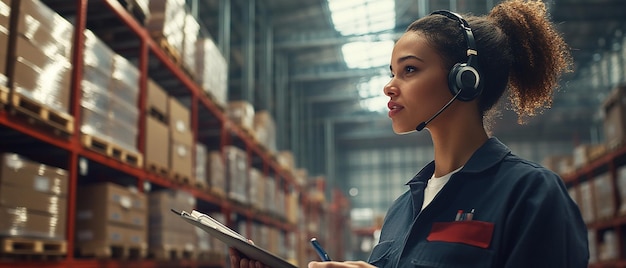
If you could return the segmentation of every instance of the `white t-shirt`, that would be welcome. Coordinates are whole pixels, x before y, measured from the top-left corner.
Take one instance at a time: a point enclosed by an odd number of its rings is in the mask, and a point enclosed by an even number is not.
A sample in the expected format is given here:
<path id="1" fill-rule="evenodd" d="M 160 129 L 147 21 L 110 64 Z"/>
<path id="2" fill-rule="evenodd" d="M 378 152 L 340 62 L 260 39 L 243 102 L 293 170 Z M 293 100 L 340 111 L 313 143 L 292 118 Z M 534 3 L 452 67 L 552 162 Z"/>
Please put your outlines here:
<path id="1" fill-rule="evenodd" d="M 423 210 L 428 204 L 430 204 L 433 199 L 449 180 L 452 175 L 461 170 L 463 167 L 463 166 L 441 177 L 435 177 L 434 172 L 432 176 L 428 181 L 427 185 L 424 191 L 424 201 L 422 207 Z"/>

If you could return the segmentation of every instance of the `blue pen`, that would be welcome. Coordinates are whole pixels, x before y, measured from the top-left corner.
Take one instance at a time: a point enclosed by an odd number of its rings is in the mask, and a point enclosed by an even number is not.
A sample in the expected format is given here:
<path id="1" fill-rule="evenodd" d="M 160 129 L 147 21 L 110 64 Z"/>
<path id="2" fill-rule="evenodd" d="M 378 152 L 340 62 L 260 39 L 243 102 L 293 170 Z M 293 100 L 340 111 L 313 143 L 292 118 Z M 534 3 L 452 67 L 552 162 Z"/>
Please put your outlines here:
<path id="1" fill-rule="evenodd" d="M 322 261 L 331 261 L 331 260 L 326 252 L 321 246 L 317 240 L 316 238 L 312 238 L 311 241 L 311 243 L 317 253 L 320 257 Z"/>

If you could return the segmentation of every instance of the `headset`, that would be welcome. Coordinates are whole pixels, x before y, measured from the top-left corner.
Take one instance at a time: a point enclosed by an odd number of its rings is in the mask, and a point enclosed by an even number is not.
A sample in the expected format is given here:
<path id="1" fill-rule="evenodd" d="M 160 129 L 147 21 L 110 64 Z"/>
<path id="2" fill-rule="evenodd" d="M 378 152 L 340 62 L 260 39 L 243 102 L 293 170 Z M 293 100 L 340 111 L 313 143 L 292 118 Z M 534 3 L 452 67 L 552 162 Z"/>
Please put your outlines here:
<path id="1" fill-rule="evenodd" d="M 466 54 L 468 58 L 466 63 L 456 63 L 451 69 L 448 78 L 448 86 L 452 94 L 458 99 L 462 101 L 471 101 L 480 95 L 482 91 L 482 84 L 480 80 L 480 76 L 478 70 L 478 52 L 476 48 L 474 36 L 469 24 L 466 20 L 462 18 L 459 14 L 445 10 L 439 10 L 431 13 L 430 15 L 442 15 L 446 17 L 459 22 L 459 25 L 464 34 L 464 38 L 467 44 Z"/>

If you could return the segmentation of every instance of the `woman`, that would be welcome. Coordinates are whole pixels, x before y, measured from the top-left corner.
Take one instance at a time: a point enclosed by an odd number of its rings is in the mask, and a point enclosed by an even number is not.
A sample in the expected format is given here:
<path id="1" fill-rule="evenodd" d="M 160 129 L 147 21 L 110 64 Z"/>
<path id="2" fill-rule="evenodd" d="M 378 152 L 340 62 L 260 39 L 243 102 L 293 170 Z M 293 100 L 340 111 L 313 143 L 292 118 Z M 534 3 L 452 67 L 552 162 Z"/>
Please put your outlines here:
<path id="1" fill-rule="evenodd" d="M 394 133 L 405 133 L 428 128 L 434 147 L 434 160 L 407 183 L 409 190 L 397 199 L 387 213 L 381 232 L 380 242 L 373 250 L 368 262 L 310 262 L 309 268 L 328 267 L 588 267 L 587 231 L 579 211 L 558 175 L 536 164 L 515 156 L 505 145 L 487 133 L 483 122 L 506 89 L 510 90 L 508 95 L 521 121 L 524 116 L 530 116 L 550 104 L 553 91 L 561 74 L 569 70 L 570 60 L 567 46 L 546 17 L 546 8 L 541 1 L 512 0 L 504 2 L 493 8 L 487 16 L 462 18 L 447 11 L 436 12 L 412 23 L 394 47 L 390 66 L 392 78 L 383 91 L 390 98 L 389 107 Z"/>

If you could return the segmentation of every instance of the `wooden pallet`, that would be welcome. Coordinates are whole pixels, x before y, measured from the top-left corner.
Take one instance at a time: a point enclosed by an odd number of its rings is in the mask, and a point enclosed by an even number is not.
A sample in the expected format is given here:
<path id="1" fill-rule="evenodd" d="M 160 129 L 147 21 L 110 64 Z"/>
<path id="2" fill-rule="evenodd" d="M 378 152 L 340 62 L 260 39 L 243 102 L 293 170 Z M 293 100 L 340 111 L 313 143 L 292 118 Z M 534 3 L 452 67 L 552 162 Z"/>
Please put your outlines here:
<path id="1" fill-rule="evenodd" d="M 147 255 L 147 249 L 143 246 L 136 245 L 114 244 L 109 244 L 102 242 L 104 243 L 99 243 L 83 245 L 77 245 L 77 251 L 78 255 L 82 257 L 92 257 L 100 259 L 144 259 Z"/>
<path id="2" fill-rule="evenodd" d="M 153 247 L 149 248 L 148 252 L 148 258 L 159 260 L 196 260 L 196 255 L 195 251 L 186 250 L 181 247 L 172 246 L 166 245 L 162 245 L 157 248 Z"/>
<path id="3" fill-rule="evenodd" d="M 8 105 L 9 103 L 9 90 L 7 87 L 0 85 L 0 104 L 1 106 Z"/>
<path id="4" fill-rule="evenodd" d="M 147 162 L 146 165 L 146 170 L 161 177 L 166 178 L 168 177 L 170 173 L 169 168 L 167 168 L 155 163 Z"/>
<path id="5" fill-rule="evenodd" d="M 179 184 L 187 185 L 189 186 L 193 186 L 193 182 L 194 183 L 191 177 L 187 175 L 182 175 L 175 171 L 171 171 L 170 174 L 170 178 L 175 182 Z"/>
<path id="6" fill-rule="evenodd" d="M 68 114 L 56 111 L 50 108 L 45 105 L 26 97 L 19 93 L 13 92 L 10 96 L 11 113 L 15 115 L 22 115 L 28 117 L 29 122 L 33 123 L 38 122 L 44 123 L 45 125 L 53 128 L 56 130 L 66 134 L 72 134 L 74 131 L 74 117 Z"/>
<path id="7" fill-rule="evenodd" d="M 222 189 L 217 188 L 213 187 L 209 187 L 208 191 L 210 195 L 215 196 L 222 199 L 226 198 L 226 194 L 224 190 Z"/>
<path id="8" fill-rule="evenodd" d="M 8 237 L 0 238 L 2 245 L 0 252 L 4 255 L 51 255 L 62 256 L 67 254 L 67 244 L 65 240 L 56 240 L 36 239 L 30 238 Z"/>
<path id="9" fill-rule="evenodd" d="M 173 62 L 176 65 L 182 68 L 182 58 L 180 52 L 168 42 L 161 32 L 151 32 L 152 37 L 159 46 L 165 53 Z"/>
<path id="10" fill-rule="evenodd" d="M 89 149 L 100 153 L 116 159 L 122 162 L 138 167 L 142 167 L 143 163 L 142 155 L 138 153 L 131 152 L 117 145 L 112 142 L 105 139 L 99 138 L 95 136 L 87 134 L 83 134 L 81 139 L 84 146 Z"/>

